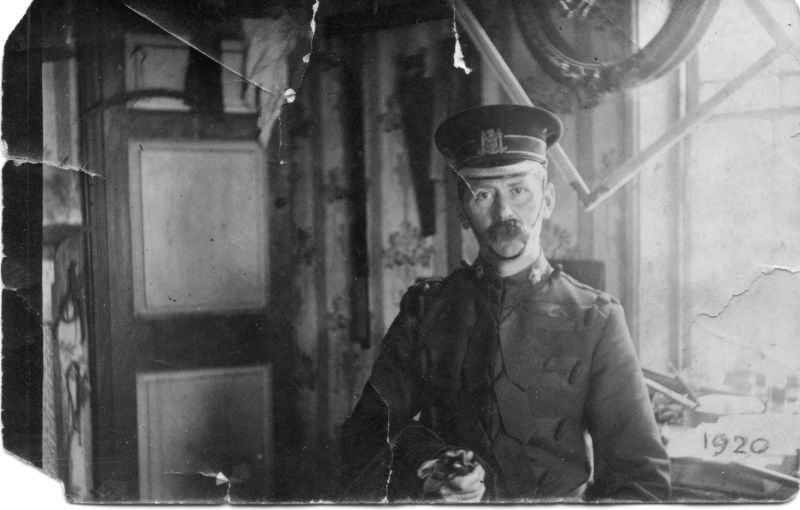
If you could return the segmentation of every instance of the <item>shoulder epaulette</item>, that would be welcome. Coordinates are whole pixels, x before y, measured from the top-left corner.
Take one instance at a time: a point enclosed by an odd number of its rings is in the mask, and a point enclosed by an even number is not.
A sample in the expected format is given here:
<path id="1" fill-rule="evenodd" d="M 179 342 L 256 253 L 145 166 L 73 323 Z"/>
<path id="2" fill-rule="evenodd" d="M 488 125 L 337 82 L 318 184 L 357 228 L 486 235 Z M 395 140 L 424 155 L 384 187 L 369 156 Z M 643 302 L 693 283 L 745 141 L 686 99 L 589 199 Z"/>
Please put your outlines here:
<path id="1" fill-rule="evenodd" d="M 436 287 L 442 283 L 444 279 L 443 277 L 422 277 L 417 279 L 415 283 L 410 287 L 409 286 L 409 291 L 422 292 L 427 292 Z"/>
<path id="2" fill-rule="evenodd" d="M 563 277 L 576 287 L 589 292 L 595 295 L 596 303 L 602 306 L 611 303 L 619 304 L 618 300 L 606 292 L 590 286 L 579 281 L 570 275 L 562 271 L 558 271 L 558 274 Z"/>
<path id="3" fill-rule="evenodd" d="M 428 308 L 429 301 L 437 295 L 445 278 L 439 277 L 425 277 L 423 278 L 418 278 L 416 282 L 408 288 L 406 295 L 404 299 L 408 299 L 407 303 L 411 308 L 411 312 L 418 317 L 422 317 Z"/>

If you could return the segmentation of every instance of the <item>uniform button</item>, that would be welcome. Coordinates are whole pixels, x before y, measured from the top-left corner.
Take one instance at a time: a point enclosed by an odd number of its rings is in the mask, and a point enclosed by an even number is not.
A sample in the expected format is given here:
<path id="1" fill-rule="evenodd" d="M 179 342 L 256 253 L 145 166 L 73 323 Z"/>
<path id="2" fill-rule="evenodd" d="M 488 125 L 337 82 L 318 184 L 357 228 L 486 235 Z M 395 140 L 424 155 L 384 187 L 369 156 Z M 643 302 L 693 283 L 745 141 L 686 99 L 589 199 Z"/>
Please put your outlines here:
<path id="1" fill-rule="evenodd" d="M 545 470 L 541 476 L 540 476 L 538 482 L 537 480 L 537 485 L 541 486 L 550 480 L 551 475 L 549 470 Z"/>
<path id="2" fill-rule="evenodd" d="M 587 327 L 591 326 L 598 318 L 600 314 L 599 309 L 597 305 L 593 305 L 592 307 L 587 309 L 584 314 L 584 326 Z"/>
<path id="3" fill-rule="evenodd" d="M 556 425 L 554 429 L 553 436 L 554 441 L 558 441 L 564 429 L 564 427 L 566 423 L 566 419 L 561 419 Z"/>
<path id="4" fill-rule="evenodd" d="M 572 385 L 576 383 L 582 375 L 583 371 L 583 360 L 578 360 L 573 367 L 570 372 L 568 378 L 568 384 Z"/>

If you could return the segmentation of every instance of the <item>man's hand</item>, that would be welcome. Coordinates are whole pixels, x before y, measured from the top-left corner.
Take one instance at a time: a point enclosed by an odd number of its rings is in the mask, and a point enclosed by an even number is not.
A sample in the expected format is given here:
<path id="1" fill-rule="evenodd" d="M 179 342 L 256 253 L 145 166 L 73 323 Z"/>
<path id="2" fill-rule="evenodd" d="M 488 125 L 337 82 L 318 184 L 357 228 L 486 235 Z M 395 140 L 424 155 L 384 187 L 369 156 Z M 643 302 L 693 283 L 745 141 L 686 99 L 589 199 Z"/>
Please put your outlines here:
<path id="1" fill-rule="evenodd" d="M 683 423 L 683 406 L 673 401 L 661 393 L 656 393 L 652 400 L 656 422 L 660 424 L 679 425 Z"/>
<path id="2" fill-rule="evenodd" d="M 484 482 L 485 471 L 481 465 L 478 463 L 474 470 L 469 474 L 462 476 L 457 476 L 448 481 L 440 486 L 437 494 L 446 502 L 459 502 L 463 503 L 470 502 L 480 502 L 485 492 L 486 488 Z"/>
<path id="3" fill-rule="evenodd" d="M 429 460 L 422 464 L 417 473 L 420 478 L 424 479 L 423 489 L 425 496 L 433 496 L 448 502 L 464 503 L 469 502 L 480 502 L 486 490 L 484 482 L 485 470 L 474 458 L 474 452 L 467 450 L 450 450 L 442 454 L 439 458 Z"/>

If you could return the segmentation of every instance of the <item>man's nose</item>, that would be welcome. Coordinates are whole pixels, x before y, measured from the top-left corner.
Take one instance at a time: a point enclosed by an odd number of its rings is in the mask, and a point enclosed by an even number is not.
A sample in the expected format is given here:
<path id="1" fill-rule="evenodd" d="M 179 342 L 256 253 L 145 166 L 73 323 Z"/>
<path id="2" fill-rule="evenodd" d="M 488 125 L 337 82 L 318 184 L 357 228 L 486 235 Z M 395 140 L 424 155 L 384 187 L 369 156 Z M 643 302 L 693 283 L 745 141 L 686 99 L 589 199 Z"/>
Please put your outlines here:
<path id="1" fill-rule="evenodd" d="M 495 214 L 497 219 L 502 220 L 514 217 L 514 214 L 510 206 L 510 202 L 507 196 L 501 193 L 498 193 L 495 199 L 494 206 L 495 204 Z"/>

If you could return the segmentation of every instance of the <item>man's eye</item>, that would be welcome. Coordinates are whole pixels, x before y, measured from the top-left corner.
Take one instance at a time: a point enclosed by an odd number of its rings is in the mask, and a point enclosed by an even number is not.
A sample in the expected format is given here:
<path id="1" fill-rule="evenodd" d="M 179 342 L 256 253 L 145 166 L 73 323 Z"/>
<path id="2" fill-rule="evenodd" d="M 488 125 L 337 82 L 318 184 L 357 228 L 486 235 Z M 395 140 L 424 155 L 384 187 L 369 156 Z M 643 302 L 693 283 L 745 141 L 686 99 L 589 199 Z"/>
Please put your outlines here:
<path id="1" fill-rule="evenodd" d="M 480 191 L 475 194 L 476 199 L 480 201 L 487 200 L 491 197 L 491 193 L 484 191 Z"/>
<path id="2" fill-rule="evenodd" d="M 521 195 L 527 192 L 527 189 L 523 187 L 516 187 L 512 189 L 513 194 L 517 195 Z"/>

